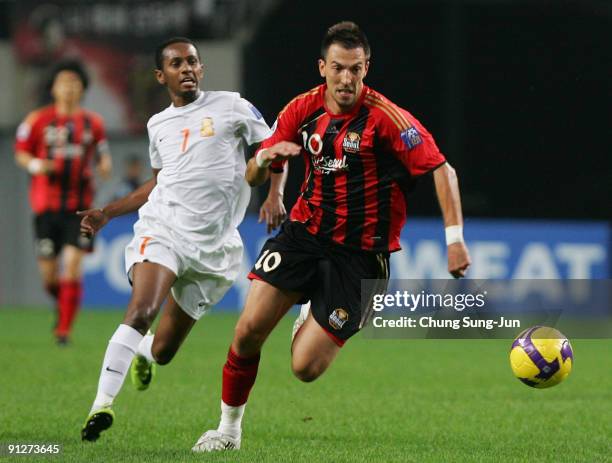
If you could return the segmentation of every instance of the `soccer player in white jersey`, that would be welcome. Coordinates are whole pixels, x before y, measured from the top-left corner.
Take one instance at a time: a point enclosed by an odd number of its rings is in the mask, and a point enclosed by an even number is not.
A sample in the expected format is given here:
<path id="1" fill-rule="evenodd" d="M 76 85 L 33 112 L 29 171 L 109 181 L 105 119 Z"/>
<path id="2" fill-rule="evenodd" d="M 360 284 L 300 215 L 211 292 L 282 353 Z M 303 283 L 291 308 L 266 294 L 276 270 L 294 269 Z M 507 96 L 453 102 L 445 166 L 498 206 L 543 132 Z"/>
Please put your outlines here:
<path id="1" fill-rule="evenodd" d="M 155 363 L 162 365 L 169 363 L 196 321 L 226 293 L 239 272 L 243 246 L 237 227 L 242 220 L 249 200 L 250 190 L 245 181 L 245 147 L 269 137 L 270 131 L 258 110 L 237 93 L 199 90 L 203 69 L 197 48 L 188 38 L 172 38 L 157 48 L 155 77 L 168 90 L 172 104 L 149 120 L 148 129 L 153 177 L 136 191 L 102 208 L 79 212 L 82 232 L 91 235 L 95 233 L 114 217 L 139 210 L 139 219 L 134 226 L 134 237 L 125 250 L 126 268 L 132 287 L 132 295 L 123 321 L 110 339 L 103 361 L 96 398 L 80 434 L 83 440 L 94 441 L 113 424 L 114 413 L 111 407 L 130 368 L 132 380 L 139 389 L 146 389 L 153 375 Z M 165 300 L 165 308 L 155 334 L 147 333 Z"/>

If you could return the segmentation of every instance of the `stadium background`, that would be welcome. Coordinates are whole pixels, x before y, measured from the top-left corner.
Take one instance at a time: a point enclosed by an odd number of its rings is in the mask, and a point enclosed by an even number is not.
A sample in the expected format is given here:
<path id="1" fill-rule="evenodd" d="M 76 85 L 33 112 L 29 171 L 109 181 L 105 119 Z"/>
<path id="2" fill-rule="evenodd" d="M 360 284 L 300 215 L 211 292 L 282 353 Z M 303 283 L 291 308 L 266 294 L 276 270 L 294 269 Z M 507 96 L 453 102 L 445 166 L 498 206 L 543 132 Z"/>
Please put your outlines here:
<path id="1" fill-rule="evenodd" d="M 153 46 L 167 36 L 184 35 L 197 40 L 206 67 L 205 88 L 237 90 L 257 105 L 270 124 L 287 100 L 320 82 L 315 66 L 320 38 L 328 25 L 347 17 L 364 26 L 373 47 L 372 68 L 365 82 L 415 114 L 435 136 L 438 144 L 459 172 L 468 241 L 473 241 L 473 278 L 539 277 L 609 277 L 611 163 L 609 154 L 610 88 L 610 50 L 612 9 L 607 1 L 384 1 L 373 8 L 370 2 L 343 1 L 321 2 L 200 0 L 167 2 L 61 1 L 26 1 L 0 3 L 0 152 L 0 201 L 1 215 L 0 305 L 33 306 L 48 303 L 38 281 L 33 252 L 26 174 L 15 167 L 12 155 L 13 134 L 19 121 L 45 98 L 46 71 L 59 57 L 80 56 L 86 63 L 94 79 L 84 104 L 105 115 L 117 179 L 123 171 L 122 159 L 135 152 L 147 164 L 146 118 L 167 105 L 167 97 L 151 76 Z M 444 250 L 432 182 L 425 178 L 409 202 L 410 221 L 402 239 L 406 252 L 394 256 L 395 277 L 444 275 Z M 128 289 L 121 271 L 121 246 L 130 232 L 130 221 L 123 221 L 101 238 L 97 253 L 86 262 L 86 306 L 123 305 Z M 252 262 L 265 232 L 250 219 L 242 232 L 247 241 L 246 267 Z M 303 172 L 301 162 L 293 162 L 285 205 L 293 205 Z M 242 281 L 221 305 L 227 308 L 238 308 L 246 283 Z M 254 192 L 250 211 L 255 214 L 266 188 Z M 113 182 L 101 186 L 101 200 L 113 189 Z M 431 217 L 434 222 L 420 222 L 416 217 Z M 482 223 L 474 218 L 506 221 Z M 548 222 L 568 219 L 572 224 Z"/>

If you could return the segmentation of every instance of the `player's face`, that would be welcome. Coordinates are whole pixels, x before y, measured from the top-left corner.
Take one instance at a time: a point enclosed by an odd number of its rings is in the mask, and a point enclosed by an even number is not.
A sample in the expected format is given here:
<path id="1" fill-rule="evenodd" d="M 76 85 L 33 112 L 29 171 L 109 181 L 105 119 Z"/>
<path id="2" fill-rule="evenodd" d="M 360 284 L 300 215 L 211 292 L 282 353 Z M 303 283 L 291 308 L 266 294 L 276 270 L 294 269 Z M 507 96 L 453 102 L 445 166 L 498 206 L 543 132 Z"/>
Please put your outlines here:
<path id="1" fill-rule="evenodd" d="M 78 74 L 72 71 L 64 70 L 58 73 L 55 78 L 52 87 L 51 92 L 54 100 L 59 103 L 76 104 L 80 101 L 83 93 L 83 84 Z"/>
<path id="2" fill-rule="evenodd" d="M 350 111 L 357 101 L 363 87 L 363 80 L 368 72 L 369 62 L 363 48 L 347 49 L 338 44 L 334 43 L 328 49 L 325 59 L 319 59 L 319 65 L 320 75 L 326 80 L 328 105 L 332 103 L 332 110 L 339 110 L 339 112 L 345 112 Z"/>
<path id="3" fill-rule="evenodd" d="M 184 104 L 196 99 L 199 92 L 199 83 L 203 76 L 203 67 L 199 59 L 197 51 L 193 45 L 186 43 L 175 43 L 166 47 L 163 53 L 163 70 L 156 70 L 156 76 L 160 84 L 166 85 L 173 99 L 177 96 Z"/>

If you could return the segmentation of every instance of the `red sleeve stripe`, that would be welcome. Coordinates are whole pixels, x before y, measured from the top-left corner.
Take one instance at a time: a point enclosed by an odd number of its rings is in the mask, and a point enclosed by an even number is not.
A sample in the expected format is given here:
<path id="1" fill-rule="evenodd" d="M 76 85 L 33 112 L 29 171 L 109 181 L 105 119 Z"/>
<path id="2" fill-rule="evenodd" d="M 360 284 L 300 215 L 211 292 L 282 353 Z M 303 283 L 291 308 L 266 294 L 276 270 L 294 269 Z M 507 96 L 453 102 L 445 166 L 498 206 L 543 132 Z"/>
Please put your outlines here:
<path id="1" fill-rule="evenodd" d="M 396 115 L 398 119 L 405 122 L 406 124 L 411 125 L 407 118 L 406 118 L 404 114 L 398 106 L 391 102 L 381 95 L 375 93 L 370 91 L 366 94 L 366 98 L 373 102 L 375 102 L 387 107 Z"/>
<path id="2" fill-rule="evenodd" d="M 318 86 L 304 93 L 297 96 L 290 101 L 281 111 L 278 116 L 279 120 L 288 108 L 290 106 L 296 101 L 307 97 L 318 93 L 319 91 L 320 86 Z"/>
<path id="3" fill-rule="evenodd" d="M 398 109 L 392 105 L 383 101 L 383 100 L 378 99 L 371 95 L 367 95 L 365 99 L 366 103 L 374 107 L 381 109 L 393 122 L 397 126 L 400 131 L 404 131 L 406 129 L 412 126 L 402 113 Z"/>

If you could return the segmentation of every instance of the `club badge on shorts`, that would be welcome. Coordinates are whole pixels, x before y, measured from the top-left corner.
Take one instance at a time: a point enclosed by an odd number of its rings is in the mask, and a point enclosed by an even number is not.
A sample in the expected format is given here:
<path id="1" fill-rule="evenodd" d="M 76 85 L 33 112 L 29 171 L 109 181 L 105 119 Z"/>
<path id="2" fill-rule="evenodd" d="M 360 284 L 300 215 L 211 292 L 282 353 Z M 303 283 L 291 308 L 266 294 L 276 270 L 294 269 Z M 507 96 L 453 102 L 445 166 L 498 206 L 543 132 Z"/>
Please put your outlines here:
<path id="1" fill-rule="evenodd" d="M 329 323 L 331 327 L 337 330 L 340 330 L 348 320 L 349 316 L 345 310 L 341 308 L 337 308 L 330 314 L 329 319 Z"/>
<path id="2" fill-rule="evenodd" d="M 48 238 L 44 238 L 36 241 L 36 245 L 37 255 L 41 257 L 53 257 L 55 254 L 55 246 L 54 241 Z"/>
<path id="3" fill-rule="evenodd" d="M 213 120 L 211 117 L 205 117 L 202 121 L 201 129 L 200 131 L 201 137 L 210 137 L 215 135 Z"/>

